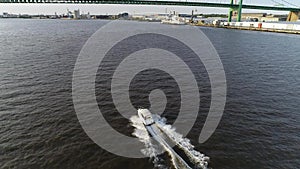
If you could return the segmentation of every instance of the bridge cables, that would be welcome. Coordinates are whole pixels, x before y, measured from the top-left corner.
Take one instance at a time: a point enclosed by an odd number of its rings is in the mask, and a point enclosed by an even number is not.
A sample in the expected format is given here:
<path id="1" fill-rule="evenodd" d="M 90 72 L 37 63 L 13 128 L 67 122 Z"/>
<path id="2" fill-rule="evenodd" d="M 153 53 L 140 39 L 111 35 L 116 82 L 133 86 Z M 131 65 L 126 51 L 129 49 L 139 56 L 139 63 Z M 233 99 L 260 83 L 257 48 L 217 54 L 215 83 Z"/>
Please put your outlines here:
<path id="1" fill-rule="evenodd" d="M 273 6 L 286 6 L 282 3 L 274 0 L 270 0 L 274 3 L 276 4 Z"/>
<path id="2" fill-rule="evenodd" d="M 300 8 L 299 6 L 289 2 L 285 0 L 280 0 L 287 4 L 293 6 Z"/>

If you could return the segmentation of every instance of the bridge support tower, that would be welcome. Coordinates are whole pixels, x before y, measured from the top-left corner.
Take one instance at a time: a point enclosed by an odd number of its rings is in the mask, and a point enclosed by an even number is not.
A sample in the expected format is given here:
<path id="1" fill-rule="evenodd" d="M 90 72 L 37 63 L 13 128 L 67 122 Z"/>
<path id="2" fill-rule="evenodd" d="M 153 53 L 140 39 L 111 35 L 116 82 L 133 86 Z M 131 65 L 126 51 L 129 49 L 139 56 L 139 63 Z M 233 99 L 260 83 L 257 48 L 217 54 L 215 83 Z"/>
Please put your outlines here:
<path id="1" fill-rule="evenodd" d="M 230 3 L 231 7 L 232 6 L 229 10 L 228 18 L 228 22 L 231 22 L 232 20 L 232 16 L 234 11 L 237 11 L 238 12 L 237 21 L 238 22 L 242 21 L 241 20 L 242 12 L 242 6 L 243 0 L 239 0 L 239 2 L 238 7 L 233 7 L 234 5 L 234 0 L 231 0 Z"/>
<path id="2" fill-rule="evenodd" d="M 299 11 L 295 12 L 297 11 L 290 11 L 290 12 L 288 16 L 287 21 L 292 22 L 296 22 L 299 18 L 300 12 Z"/>

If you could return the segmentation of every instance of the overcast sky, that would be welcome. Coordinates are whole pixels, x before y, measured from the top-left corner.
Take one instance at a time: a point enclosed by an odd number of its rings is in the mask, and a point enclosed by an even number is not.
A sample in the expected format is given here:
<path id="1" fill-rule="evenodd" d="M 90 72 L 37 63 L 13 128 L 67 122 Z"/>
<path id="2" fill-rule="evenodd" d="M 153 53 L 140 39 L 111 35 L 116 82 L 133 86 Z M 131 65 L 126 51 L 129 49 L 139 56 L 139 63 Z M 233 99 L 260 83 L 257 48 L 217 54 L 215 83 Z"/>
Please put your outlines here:
<path id="1" fill-rule="evenodd" d="M 117 14 L 123 12 L 127 12 L 131 14 L 150 13 L 165 13 L 165 11 L 175 10 L 181 13 L 191 13 L 192 9 L 197 9 L 198 13 L 227 13 L 229 9 L 223 8 L 214 8 L 192 7 L 158 6 L 146 6 L 138 5 L 140 6 L 128 5 L 121 5 L 87 4 L 0 4 L 0 12 L 6 12 L 18 14 L 20 13 L 25 14 L 53 14 L 57 11 L 57 14 L 61 14 L 66 13 L 67 9 L 71 10 L 80 9 L 80 11 L 85 13 L 89 12 L 92 14 Z M 286 6 L 295 7 L 289 4 L 288 4 L 281 0 L 263 0 L 265 1 L 259 0 L 244 0 L 244 4 L 264 5 L 273 6 L 278 2 L 285 3 Z M 286 12 L 267 11 L 247 10 L 243 10 L 243 12 L 256 12 L 279 13 L 288 13 Z M 231 0 L 198 0 L 204 2 L 218 2 L 225 3 Z M 284 0 L 290 2 L 295 5 L 300 6 L 300 1 L 293 2 L 292 0 Z M 196 0 L 187 0 L 190 1 L 198 1 Z"/>

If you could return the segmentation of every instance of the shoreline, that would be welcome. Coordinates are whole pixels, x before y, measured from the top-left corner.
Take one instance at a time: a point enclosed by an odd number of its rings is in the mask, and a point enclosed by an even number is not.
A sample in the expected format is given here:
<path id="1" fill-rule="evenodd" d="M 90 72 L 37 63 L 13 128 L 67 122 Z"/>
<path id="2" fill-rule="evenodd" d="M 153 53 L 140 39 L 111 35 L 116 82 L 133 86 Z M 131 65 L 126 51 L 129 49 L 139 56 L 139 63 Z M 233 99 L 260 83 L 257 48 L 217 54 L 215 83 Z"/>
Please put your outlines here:
<path id="1" fill-rule="evenodd" d="M 300 35 L 300 31 L 294 30 L 289 30 L 275 29 L 261 28 L 241 27 L 225 26 L 227 27 L 221 27 L 219 28 L 231 29 L 244 30 L 253 31 L 268 32 L 279 33 L 294 34 Z"/>
<path id="2" fill-rule="evenodd" d="M 262 32 L 267 32 L 278 33 L 293 34 L 300 35 L 300 31 L 295 30 L 291 30 L 275 29 L 261 28 L 245 27 L 226 26 L 222 26 L 208 25 L 196 25 L 190 24 L 193 26 L 205 27 L 218 28 L 228 29 L 239 30 L 251 31 Z"/>
<path id="3" fill-rule="evenodd" d="M 300 35 L 300 30 L 279 29 L 273 28 L 264 28 L 254 27 L 240 26 L 222 25 L 204 24 L 199 24 L 187 23 L 187 25 L 194 26 L 204 27 L 219 28 L 227 29 L 240 30 L 252 31 L 263 32 L 281 33 L 290 34 Z M 17 19 L 36 20 L 62 20 L 66 21 L 83 20 L 87 20 L 91 21 L 96 20 L 116 20 L 114 19 L 75 19 L 59 18 L 55 19 L 51 18 L 38 18 L 40 19 L 34 18 L 0 18 L 0 20 L 2 19 L 6 20 L 7 19 Z M 140 20 L 127 20 L 129 21 L 148 22 L 150 21 Z"/>

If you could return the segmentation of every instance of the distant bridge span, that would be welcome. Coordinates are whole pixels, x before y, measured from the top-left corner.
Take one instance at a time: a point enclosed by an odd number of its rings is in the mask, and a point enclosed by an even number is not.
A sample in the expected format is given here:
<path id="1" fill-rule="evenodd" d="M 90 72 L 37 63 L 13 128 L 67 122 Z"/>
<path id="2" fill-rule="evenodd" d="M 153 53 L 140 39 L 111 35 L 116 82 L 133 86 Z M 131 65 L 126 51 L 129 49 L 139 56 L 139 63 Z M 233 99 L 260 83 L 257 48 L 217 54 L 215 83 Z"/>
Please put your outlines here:
<path id="1" fill-rule="evenodd" d="M 224 8 L 235 9 L 239 9 L 239 16 L 238 20 L 240 20 L 241 9 L 251 9 L 264 10 L 285 11 L 289 11 L 298 14 L 300 13 L 300 8 L 287 7 L 275 6 L 270 6 L 250 5 L 242 4 L 242 0 L 240 0 L 239 4 L 234 4 L 232 0 L 230 4 L 220 3 L 211 3 L 201 2 L 179 1 L 162 1 L 136 0 L 0 0 L 0 3 L 43 3 L 64 4 L 121 4 L 142 5 L 159 5 L 180 6 L 194 6 L 211 7 Z"/>

